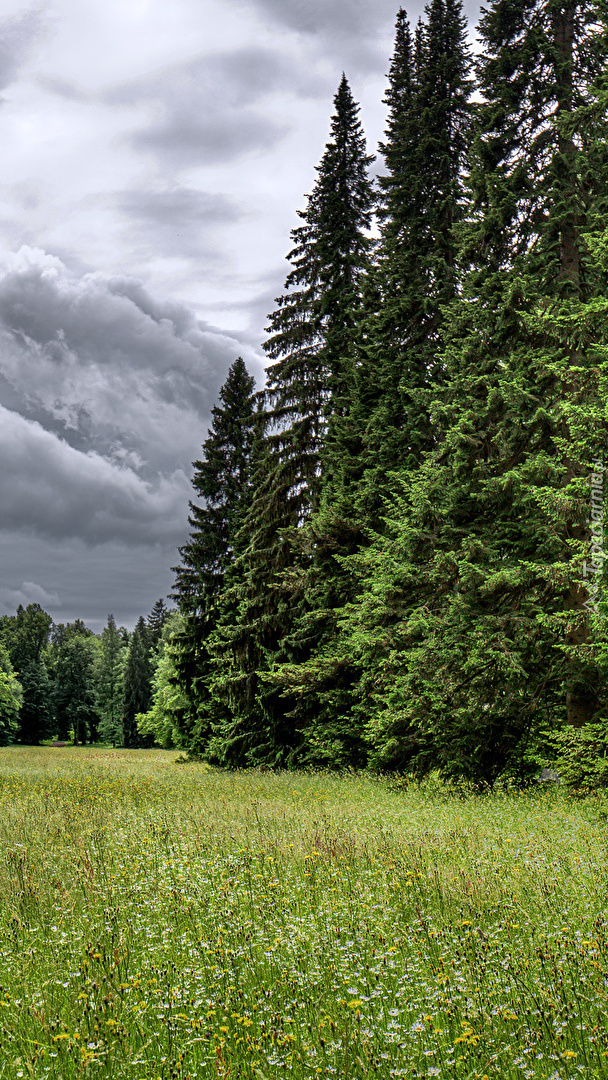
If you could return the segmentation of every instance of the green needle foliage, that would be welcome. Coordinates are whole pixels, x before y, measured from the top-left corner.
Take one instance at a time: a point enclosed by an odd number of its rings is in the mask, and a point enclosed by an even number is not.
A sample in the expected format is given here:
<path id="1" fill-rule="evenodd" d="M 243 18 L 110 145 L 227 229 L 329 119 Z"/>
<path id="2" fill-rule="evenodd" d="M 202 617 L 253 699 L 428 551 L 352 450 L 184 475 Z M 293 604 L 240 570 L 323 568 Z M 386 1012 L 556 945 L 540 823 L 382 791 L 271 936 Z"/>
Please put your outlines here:
<path id="1" fill-rule="evenodd" d="M 363 272 L 367 269 L 372 244 L 369 234 L 374 199 L 368 170 L 374 158 L 366 153 L 365 138 L 347 79 L 344 74 L 334 100 L 335 112 L 331 120 L 330 137 L 317 170 L 318 177 L 304 211 L 298 211 L 304 224 L 292 231 L 293 248 L 287 257 L 292 266 L 285 283 L 286 292 L 277 299 L 278 307 L 270 317 L 269 338 L 263 347 L 272 362 L 268 367 L 265 399 L 268 429 L 266 439 L 270 477 L 256 500 L 265 505 L 268 492 L 283 502 L 281 521 L 287 526 L 300 524 L 319 504 L 325 439 L 333 415 L 344 410 L 350 385 L 355 330 L 362 305 Z"/>
<path id="2" fill-rule="evenodd" d="M 251 499 L 234 537 L 230 569 L 217 582 L 212 609 L 205 607 L 206 584 L 184 571 L 183 591 L 213 614 L 204 652 L 191 651 L 191 672 L 182 684 L 204 736 L 190 740 L 225 765 L 369 766 L 424 775 L 435 769 L 491 787 L 501 775 L 528 776 L 561 727 L 583 728 L 607 715 L 608 639 L 601 597 L 603 574 L 603 464 L 608 453 L 607 377 L 608 207 L 608 8 L 603 0 L 493 0 L 480 21 L 478 60 L 472 65 L 460 0 L 430 0 L 413 36 L 404 10 L 399 10 L 386 101 L 388 112 L 377 198 L 377 241 L 371 243 L 372 197 L 364 139 L 346 78 L 339 86 L 330 137 L 293 241 L 286 290 L 270 320 L 268 381 L 252 453 Z"/>
<path id="3" fill-rule="evenodd" d="M 380 147 L 386 171 L 378 177 L 380 239 L 372 270 L 366 282 L 365 306 L 358 339 L 359 351 L 347 420 L 342 426 L 346 446 L 337 441 L 334 451 L 339 458 L 333 470 L 351 490 L 348 499 L 366 524 L 376 523 L 388 472 L 396 467 L 415 465 L 436 440 L 429 414 L 428 395 L 442 378 L 440 335 L 444 306 L 454 297 L 459 277 L 456 227 L 463 217 L 467 203 L 463 179 L 472 112 L 469 100 L 472 90 L 465 22 L 459 0 L 432 0 L 425 10 L 426 23 L 420 23 L 413 43 L 405 11 L 400 9 L 385 101 L 389 109 L 385 137 Z"/>
<path id="4" fill-rule="evenodd" d="M 147 620 L 147 624 L 152 648 L 156 648 L 159 644 L 163 635 L 163 629 L 171 614 L 171 610 L 166 606 L 163 599 L 159 598 L 155 603 L 151 612 Z"/>
<path id="5" fill-rule="evenodd" d="M 122 745 L 126 747 L 140 746 L 141 738 L 137 725 L 137 714 L 147 713 L 152 703 L 152 671 L 150 634 L 144 617 L 140 616 L 135 627 L 129 643 L 124 671 L 124 693 L 122 727 Z"/>
<path id="6" fill-rule="evenodd" d="M 99 733 L 101 739 L 115 746 L 122 744 L 122 727 L 124 704 L 124 672 L 127 650 L 121 634 L 115 623 L 114 615 L 110 614 L 106 626 L 101 635 L 101 646 L 98 657 L 95 679 L 98 711 L 100 716 Z"/>
<path id="7" fill-rule="evenodd" d="M 53 619 L 36 602 L 25 608 L 20 604 L 14 616 L 3 616 L 0 620 L 0 638 L 5 646 L 11 663 L 17 675 L 23 691 L 23 698 L 19 712 L 19 728 L 16 741 L 27 744 L 37 744 L 51 733 L 53 722 L 52 717 L 51 684 L 46 662 L 46 653 Z"/>
<path id="8" fill-rule="evenodd" d="M 249 375 L 242 359 L 238 358 L 234 363 L 220 392 L 220 404 L 212 409 L 213 422 L 203 447 L 203 459 L 194 462 L 193 486 L 199 501 L 190 503 L 191 538 L 180 550 L 182 565 L 174 569 L 176 574 L 175 595 L 183 619 L 166 645 L 171 652 L 170 669 L 174 671 L 179 689 L 190 708 L 180 708 L 175 722 L 194 756 L 202 754 L 207 748 L 214 724 L 232 715 L 212 688 L 215 675 L 214 659 L 209 649 L 209 640 L 219 620 L 227 573 L 234 562 L 239 544 L 237 537 L 251 498 L 253 449 L 257 419 L 253 377 Z"/>
<path id="9" fill-rule="evenodd" d="M 301 573 L 308 559 L 301 543 L 302 526 L 318 506 L 327 457 L 324 452 L 326 437 L 331 441 L 334 422 L 345 410 L 352 379 L 355 333 L 363 300 L 363 276 L 370 260 L 373 193 L 368 171 L 372 159 L 367 153 L 357 108 L 344 75 L 335 98 L 329 139 L 317 171 L 317 181 L 300 216 L 304 223 L 292 232 L 291 269 L 269 325 L 270 337 L 264 347 L 273 363 L 267 369 L 267 387 L 264 394 L 264 436 L 259 447 L 252 503 L 242 528 L 247 545 L 238 566 L 239 582 L 233 595 L 239 606 L 235 618 L 223 628 L 224 683 L 236 715 L 219 737 L 224 749 L 220 758 L 235 764 L 295 762 L 302 749 L 304 736 L 292 719 L 290 704 L 272 687 L 272 670 L 284 660 L 305 659 L 308 652 L 299 627 L 302 603 Z"/>
<path id="10" fill-rule="evenodd" d="M 594 5 L 496 1 L 482 20 L 479 77 L 484 96 L 471 166 L 472 214 L 463 235 L 470 266 L 461 294 L 445 315 L 445 391 L 437 394 L 431 409 L 439 444 L 420 469 L 403 473 L 388 511 L 388 534 L 359 558 L 362 596 L 346 615 L 344 648 L 357 654 L 362 673 L 360 713 L 364 709 L 374 765 L 425 772 L 434 767 L 490 784 L 507 769 L 526 773 L 525 748 L 543 726 L 587 723 L 605 699 L 581 576 L 581 558 L 589 547 L 589 474 L 606 452 L 605 322 L 589 319 L 606 288 L 605 271 L 590 251 L 584 235 L 605 218 L 607 129 L 604 91 L 596 79 L 606 54 L 605 28 Z"/>
<path id="11" fill-rule="evenodd" d="M 415 465 L 436 440 L 429 416 L 429 395 L 441 382 L 440 331 L 444 306 L 453 298 L 458 283 L 456 225 L 463 219 L 465 201 L 463 173 L 470 118 L 470 64 L 460 3 L 432 0 L 413 43 L 405 11 L 400 9 L 385 101 L 389 109 L 385 140 L 380 146 L 386 171 L 379 179 L 380 240 L 366 281 L 358 328 L 348 407 L 328 433 L 322 504 L 305 531 L 309 567 L 298 583 L 307 601 L 298 629 L 299 640 L 307 642 L 310 660 L 292 659 L 271 676 L 277 686 L 294 695 L 293 715 L 307 732 L 307 760 L 317 764 L 361 765 L 365 760 L 364 732 L 353 711 L 359 674 L 351 656 L 344 655 L 338 621 L 345 604 L 353 599 L 353 577 L 342 560 L 368 543 L 367 529 L 378 526 L 391 470 L 401 465 Z"/>

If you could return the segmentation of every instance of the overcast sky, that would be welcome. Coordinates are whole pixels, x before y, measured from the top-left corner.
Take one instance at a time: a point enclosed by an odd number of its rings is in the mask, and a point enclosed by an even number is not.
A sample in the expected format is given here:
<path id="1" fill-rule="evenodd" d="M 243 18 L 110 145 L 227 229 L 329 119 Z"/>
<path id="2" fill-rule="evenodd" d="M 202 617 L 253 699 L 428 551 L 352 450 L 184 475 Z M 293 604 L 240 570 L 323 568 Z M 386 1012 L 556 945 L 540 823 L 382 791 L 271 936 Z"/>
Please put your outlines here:
<path id="1" fill-rule="evenodd" d="M 391 0 L 55 0 L 31 6 L 0 0 L 0 511 L 0 613 L 13 613 L 19 603 L 39 602 L 59 623 L 79 617 L 98 632 L 111 611 L 128 628 L 171 590 L 178 546 L 186 540 L 191 461 L 199 456 L 217 394 L 234 359 L 241 354 L 260 385 L 263 379 L 262 329 L 288 270 L 284 257 L 328 135 L 333 96 L 344 69 L 358 102 L 372 153 L 384 126 L 383 98 L 398 4 Z M 424 6 L 418 2 L 407 11 L 413 25 Z"/>

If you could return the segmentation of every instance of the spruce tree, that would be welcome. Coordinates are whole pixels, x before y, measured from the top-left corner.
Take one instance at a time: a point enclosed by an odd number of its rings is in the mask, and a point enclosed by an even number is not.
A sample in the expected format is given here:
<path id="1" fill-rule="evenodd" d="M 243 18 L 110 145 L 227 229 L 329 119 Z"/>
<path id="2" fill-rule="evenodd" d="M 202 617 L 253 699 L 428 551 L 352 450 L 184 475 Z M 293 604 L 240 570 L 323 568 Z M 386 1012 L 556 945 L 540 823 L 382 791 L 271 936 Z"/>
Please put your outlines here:
<path id="1" fill-rule="evenodd" d="M 436 438 L 429 411 L 429 397 L 442 379 L 440 332 L 445 305 L 454 297 L 458 285 L 457 228 L 465 213 L 467 198 L 464 188 L 467 146 L 472 116 L 469 100 L 473 88 L 469 78 L 470 60 L 461 0 L 431 0 L 425 10 L 425 24 L 419 24 L 414 47 L 403 8 L 397 18 L 395 49 L 389 73 L 389 86 L 385 99 L 389 111 L 385 138 L 379 147 L 387 170 L 379 178 L 379 215 L 381 235 L 374 270 L 368 286 L 368 314 L 365 322 L 350 427 L 360 430 L 358 474 L 361 478 L 355 498 L 367 526 L 379 524 L 388 473 L 396 468 L 415 467 Z"/>
<path id="2" fill-rule="evenodd" d="M 591 634 L 580 561 L 589 549 L 589 475 L 608 448 L 600 341 L 590 334 L 588 312 L 604 301 L 606 270 L 590 253 L 585 233 L 606 228 L 606 158 L 608 133 L 601 73 L 607 58 L 605 16 L 596 4 L 495 0 L 482 19 L 479 75 L 483 96 L 471 162 L 472 213 L 462 235 L 469 271 L 444 321 L 445 389 L 436 393 L 430 409 L 439 442 L 419 469 L 405 474 L 388 516 L 388 533 L 350 563 L 360 575 L 360 598 L 343 619 L 344 648 L 357 658 L 361 673 L 359 713 L 366 716 L 373 758 L 379 766 L 425 771 L 433 767 L 491 784 L 504 770 L 527 770 L 525 750 L 543 726 L 586 722 L 604 702 L 598 657 L 602 643 Z"/>
<path id="3" fill-rule="evenodd" d="M 324 448 L 338 417 L 345 412 L 352 375 L 355 333 L 362 302 L 362 283 L 372 244 L 369 233 L 374 195 L 368 173 L 371 160 L 347 79 L 343 76 L 335 98 L 329 139 L 317 171 L 317 180 L 303 211 L 298 212 L 304 223 L 292 232 L 291 269 L 269 325 L 270 336 L 264 347 L 271 361 L 264 398 L 265 433 L 259 451 L 252 504 L 242 530 L 249 543 L 238 566 L 240 578 L 234 594 L 240 605 L 232 626 L 224 619 L 221 646 L 224 686 L 232 702 L 236 718 L 224 730 L 224 754 L 232 763 L 278 763 L 296 760 L 304 738 L 290 715 L 290 703 L 272 688 L 272 669 L 283 660 L 292 660 L 302 654 L 303 644 L 299 631 L 301 536 L 302 526 L 318 506 L 326 459 Z"/>
<path id="4" fill-rule="evenodd" d="M 331 120 L 330 137 L 317 170 L 318 177 L 305 209 L 298 212 L 304 224 L 292 231 L 293 248 L 287 257 L 292 267 L 268 327 L 270 337 L 263 346 L 272 363 L 267 369 L 266 407 L 268 480 L 256 497 L 262 515 L 287 526 L 298 525 L 318 506 L 322 475 L 323 448 L 328 424 L 335 412 L 343 409 L 349 391 L 355 330 L 362 301 L 362 284 L 372 244 L 369 234 L 374 198 L 368 171 L 374 157 L 366 153 L 365 138 L 347 78 L 343 76 L 334 100 L 335 112 Z M 274 505 L 269 507 L 269 496 L 273 497 Z"/>
<path id="5" fill-rule="evenodd" d="M 251 496 L 251 466 L 256 420 L 256 402 L 253 377 L 249 375 L 242 359 L 238 358 L 231 367 L 226 380 L 220 391 L 220 404 L 212 409 L 213 422 L 203 447 L 203 458 L 195 462 L 192 482 L 198 501 L 190 503 L 190 540 L 180 550 L 182 565 L 173 569 L 176 574 L 175 594 L 183 619 L 168 643 L 180 690 L 190 704 L 189 709 L 180 709 L 181 737 L 194 756 L 206 751 L 214 720 L 225 715 L 226 707 L 212 691 L 213 659 L 209 651 L 209 638 L 217 625 L 226 574 L 233 562 L 238 545 L 237 538 Z"/>
<path id="6" fill-rule="evenodd" d="M 120 745 L 122 740 L 122 725 L 124 702 L 124 672 L 127 650 L 115 622 L 114 616 L 110 614 L 101 636 L 101 645 L 96 672 L 96 689 L 97 705 L 100 717 L 99 734 L 102 740 L 111 742 L 113 746 Z"/>
<path id="7" fill-rule="evenodd" d="M 60 738 L 68 738 L 71 732 L 75 745 L 97 741 L 99 716 L 95 688 L 95 677 L 99 651 L 99 643 L 92 631 L 87 628 L 81 620 L 77 619 L 71 624 L 58 624 L 53 629 L 50 650 L 50 658 L 53 675 L 53 703 L 56 732 Z"/>
<path id="8" fill-rule="evenodd" d="M 386 166 L 378 181 L 380 238 L 373 265 L 366 279 L 348 407 L 328 432 L 321 508 L 310 522 L 306 538 L 311 555 L 310 567 L 303 583 L 307 610 L 298 635 L 310 644 L 310 662 L 287 663 L 273 676 L 277 686 L 296 695 L 295 714 L 308 729 L 308 758 L 319 763 L 360 765 L 365 759 L 361 727 L 352 717 L 359 671 L 342 650 L 338 622 L 343 607 L 353 599 L 353 576 L 343 560 L 368 543 L 368 529 L 380 527 L 393 470 L 417 467 L 436 440 L 428 402 L 442 380 L 441 333 L 444 306 L 454 297 L 459 282 L 457 229 L 467 206 L 464 178 L 471 113 L 470 61 L 460 0 L 431 0 L 413 43 L 405 10 L 399 10 L 387 94 L 388 117 L 385 138 L 379 147 Z"/>
<path id="9" fill-rule="evenodd" d="M 152 700 L 152 670 L 150 658 L 150 638 L 145 618 L 140 615 L 133 632 L 129 644 L 124 671 L 124 695 L 122 721 L 122 745 L 126 747 L 138 747 L 144 740 L 138 730 L 136 718 L 139 713 L 145 713 L 149 710 Z"/>
<path id="10" fill-rule="evenodd" d="M 147 620 L 147 624 L 152 648 L 156 648 L 161 640 L 164 626 L 171 614 L 171 610 L 167 607 L 162 598 L 159 598 L 155 603 L 153 608 Z"/>

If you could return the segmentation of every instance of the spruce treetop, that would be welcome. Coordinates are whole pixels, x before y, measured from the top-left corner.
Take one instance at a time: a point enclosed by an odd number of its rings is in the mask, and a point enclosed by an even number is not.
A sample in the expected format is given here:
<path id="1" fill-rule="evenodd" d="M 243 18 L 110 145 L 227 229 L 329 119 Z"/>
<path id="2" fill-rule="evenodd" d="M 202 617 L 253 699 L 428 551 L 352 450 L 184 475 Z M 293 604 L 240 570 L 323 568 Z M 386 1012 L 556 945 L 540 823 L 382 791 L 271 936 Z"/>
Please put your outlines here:
<path id="1" fill-rule="evenodd" d="M 212 409 L 213 422 L 203 445 L 204 456 L 193 463 L 195 470 L 192 483 L 199 502 L 191 501 L 189 521 L 191 528 L 190 541 L 180 549 L 182 565 L 174 568 L 176 575 L 175 596 L 184 615 L 207 609 L 210 596 L 221 591 L 226 570 L 234 558 L 234 543 L 250 491 L 251 455 L 254 437 L 254 378 L 249 375 L 242 359 L 238 357 L 231 367 L 226 380 L 220 391 L 220 403 Z"/>
<path id="2" fill-rule="evenodd" d="M 268 424 L 268 449 L 287 502 L 285 524 L 295 524 L 318 503 L 323 441 L 328 421 L 346 392 L 357 314 L 361 308 L 363 275 L 369 264 L 372 241 L 370 234 L 374 197 L 368 170 L 374 156 L 367 154 L 365 138 L 347 78 L 343 75 L 334 99 L 334 113 L 331 120 L 330 137 L 317 169 L 317 180 L 304 210 L 298 212 L 304 223 L 292 232 L 293 247 L 287 257 L 293 267 L 286 278 L 285 293 L 277 299 L 277 308 L 269 317 L 269 338 L 263 348 L 275 363 L 269 366 L 265 399 Z"/>

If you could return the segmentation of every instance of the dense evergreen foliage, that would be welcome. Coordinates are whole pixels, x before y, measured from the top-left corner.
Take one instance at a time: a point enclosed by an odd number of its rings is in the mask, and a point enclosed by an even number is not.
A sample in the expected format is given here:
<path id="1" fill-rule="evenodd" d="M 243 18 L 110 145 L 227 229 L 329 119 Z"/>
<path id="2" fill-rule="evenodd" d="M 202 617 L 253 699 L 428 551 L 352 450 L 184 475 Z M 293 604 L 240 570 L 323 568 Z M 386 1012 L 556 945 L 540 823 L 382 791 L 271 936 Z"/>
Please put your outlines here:
<path id="1" fill-rule="evenodd" d="M 18 741 L 27 744 L 37 744 L 52 731 L 52 712 L 51 687 L 47 667 L 46 656 L 52 623 L 51 617 L 37 604 L 29 604 L 26 609 L 19 605 L 16 615 L 0 617 L 0 640 L 6 649 L 12 666 L 17 675 L 22 688 L 23 696 L 19 711 Z"/>
<path id="2" fill-rule="evenodd" d="M 304 536 L 311 560 L 302 586 L 307 606 L 297 632 L 311 642 L 309 660 L 284 664 L 273 673 L 274 684 L 295 697 L 292 714 L 307 730 L 305 761 L 326 765 L 361 765 L 366 759 L 364 725 L 356 710 L 360 689 L 356 655 L 344 653 L 340 617 L 345 605 L 356 599 L 356 579 L 345 559 L 369 543 L 369 530 L 381 527 L 384 502 L 394 469 L 417 466 L 436 441 L 429 410 L 432 394 L 442 382 L 441 331 L 444 307 L 454 296 L 458 280 L 456 226 L 463 218 L 466 208 L 463 178 L 471 86 L 467 78 L 470 65 L 460 4 L 435 0 L 427 9 L 427 25 L 419 24 L 414 44 L 404 10 L 398 13 L 395 44 L 385 101 L 388 107 L 386 137 L 380 147 L 385 169 L 378 178 L 379 194 L 377 212 L 380 236 L 372 265 L 367 272 L 356 340 L 356 356 L 347 409 L 326 442 L 327 469 L 319 512 L 313 515 Z"/>
<path id="3" fill-rule="evenodd" d="M 139 616 L 128 646 L 124 672 L 124 688 L 122 726 L 122 745 L 130 747 L 141 745 L 141 738 L 137 723 L 138 714 L 147 712 L 150 707 L 152 699 L 152 681 L 151 638 L 149 629 L 143 616 Z"/>
<path id="4" fill-rule="evenodd" d="M 378 177 L 380 239 L 370 280 L 355 394 L 351 406 L 352 426 L 361 428 L 356 491 L 352 494 L 367 522 L 377 517 L 388 472 L 400 467 L 419 464 L 424 451 L 432 449 L 436 437 L 429 411 L 429 397 L 442 381 L 441 331 L 444 307 L 453 298 L 459 279 L 456 227 L 466 212 L 463 171 L 471 118 L 469 69 L 470 62 L 466 41 L 466 26 L 459 0 L 432 0 L 426 11 L 427 23 L 419 25 L 414 48 L 404 10 L 399 12 L 387 94 L 388 118 L 385 139 L 380 146 L 386 171 Z"/>
<path id="5" fill-rule="evenodd" d="M 53 694 L 54 730 L 60 740 L 66 740 L 71 736 L 75 744 L 97 741 L 99 719 L 95 689 L 95 672 L 98 648 L 98 642 L 93 633 L 79 619 L 69 625 L 59 624 L 53 628 L 49 653 L 49 664 L 53 678 Z"/>
<path id="6" fill-rule="evenodd" d="M 388 516 L 389 530 L 359 562 L 361 601 L 344 616 L 344 647 L 359 654 L 364 692 L 360 699 L 375 765 L 426 772 L 433 767 L 491 782 L 507 768 L 527 772 L 526 746 L 537 742 L 541 728 L 587 723 L 607 703 L 595 653 L 604 631 L 592 635 L 580 560 L 589 541 L 589 476 L 607 451 L 603 327 L 595 325 L 589 338 L 589 315 L 606 293 L 605 272 L 589 250 L 586 234 L 605 225 L 607 134 L 604 92 L 596 77 L 605 65 L 606 37 L 591 6 L 495 2 L 480 26 L 483 48 L 478 67 L 482 98 L 471 156 L 471 212 L 461 234 L 468 265 L 461 293 L 446 312 L 444 332 L 445 389 L 435 394 L 431 407 L 438 444 L 418 471 L 401 472 Z"/>
<path id="7" fill-rule="evenodd" d="M 607 453 L 604 355 L 606 275 L 606 13 L 600 4 L 537 0 L 495 0 L 483 17 L 474 74 L 459 0 L 431 0 L 413 38 L 403 9 L 399 12 L 387 94 L 388 115 L 377 194 L 378 241 L 372 249 L 369 230 L 372 201 L 363 136 L 345 78 L 339 89 L 329 142 L 290 257 L 293 268 L 270 324 L 268 379 L 245 546 L 220 597 L 218 629 L 209 639 L 220 673 L 212 692 L 232 712 L 205 751 L 230 764 L 319 762 L 327 765 L 364 764 L 422 774 L 433 769 L 491 783 L 504 771 L 524 775 L 543 752 L 543 739 L 564 724 L 585 725 L 605 712 L 605 638 L 597 588 L 591 593 L 583 563 L 601 578 L 601 507 L 596 503 L 592 546 L 589 478 Z"/>
<path id="8" fill-rule="evenodd" d="M 252 493 L 252 467 L 257 419 L 254 383 L 242 359 L 238 358 L 232 366 L 220 393 L 220 404 L 213 409 L 213 422 L 203 447 L 204 457 L 194 463 L 195 472 L 192 481 L 198 501 L 190 503 L 190 540 L 180 550 L 182 565 L 176 568 L 175 594 L 183 620 L 175 629 L 167 646 L 172 652 L 171 666 L 175 671 L 175 678 L 190 707 L 180 710 L 175 719 L 193 753 L 205 750 L 215 727 L 231 715 L 225 703 L 214 693 L 215 673 L 214 659 L 209 647 L 209 639 L 227 608 L 226 601 L 220 602 L 226 590 L 227 576 L 234 563 L 243 538 L 241 534 Z"/>
<path id="9" fill-rule="evenodd" d="M 399 11 L 386 95 L 387 121 L 375 186 L 356 104 L 343 75 L 317 179 L 293 235 L 285 290 L 269 320 L 267 383 L 258 395 L 241 359 L 231 367 L 194 475 L 189 538 L 176 571 L 177 616 L 158 601 L 147 622 L 141 617 L 126 647 L 111 618 L 99 640 L 77 625 L 56 629 L 35 604 L 0 622 L 0 740 L 38 741 L 49 732 L 93 739 L 98 721 L 103 737 L 128 746 L 152 739 L 224 765 L 367 767 L 422 776 L 432 771 L 491 785 L 502 775 L 524 779 L 557 755 L 572 776 L 606 776 L 589 761 L 608 744 L 608 640 L 604 600 L 604 463 L 608 454 L 608 16 L 603 0 L 492 0 L 480 21 L 478 58 L 472 62 L 460 0 L 430 0 L 413 36 L 404 9 Z"/>
<path id="10" fill-rule="evenodd" d="M 317 179 L 304 210 L 298 213 L 304 223 L 292 232 L 291 268 L 276 310 L 271 314 L 266 351 L 271 360 L 263 399 L 262 436 L 257 447 L 251 504 L 241 530 L 245 545 L 235 568 L 229 617 L 223 618 L 217 644 L 222 679 L 217 687 L 229 700 L 232 712 L 213 742 L 220 760 L 235 764 L 275 764 L 300 761 L 307 734 L 294 719 L 293 704 L 272 682 L 278 664 L 306 660 L 311 644 L 301 626 L 306 607 L 301 578 L 310 558 L 302 542 L 302 528 L 318 506 L 328 460 L 325 449 L 346 409 L 352 381 L 357 327 L 363 301 L 363 278 L 370 261 L 373 190 L 367 171 L 372 159 L 367 153 L 358 112 L 345 76 L 336 93 L 329 139 L 317 170 Z"/>
<path id="11" fill-rule="evenodd" d="M 106 626 L 101 634 L 99 655 L 97 663 L 96 682 L 97 707 L 99 714 L 99 737 L 114 746 L 122 744 L 123 727 L 124 673 L 127 649 L 115 621 L 114 616 L 110 613 Z"/>
<path id="12" fill-rule="evenodd" d="M 156 650 L 162 638 L 164 628 L 172 613 L 165 603 L 163 598 L 159 598 L 155 603 L 151 612 L 147 620 L 148 635 L 151 648 Z"/>

